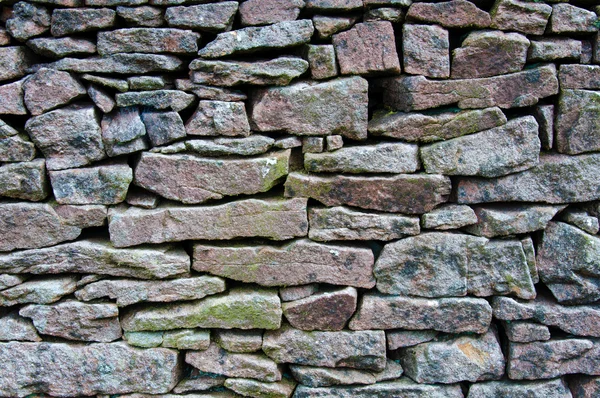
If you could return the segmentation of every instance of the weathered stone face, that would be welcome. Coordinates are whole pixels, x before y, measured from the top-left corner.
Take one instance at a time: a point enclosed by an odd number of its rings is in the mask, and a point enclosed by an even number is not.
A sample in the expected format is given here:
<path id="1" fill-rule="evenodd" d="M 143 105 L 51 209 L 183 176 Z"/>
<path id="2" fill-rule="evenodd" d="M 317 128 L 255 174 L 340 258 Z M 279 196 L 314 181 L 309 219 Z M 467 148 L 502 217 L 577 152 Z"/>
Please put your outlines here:
<path id="1" fill-rule="evenodd" d="M 26 74 L 26 70 L 34 61 L 32 56 L 33 54 L 24 46 L 14 46 L 12 47 L 0 47 L 0 81 L 9 80 L 22 77 Z"/>
<path id="2" fill-rule="evenodd" d="M 42 68 L 30 77 L 24 84 L 24 100 L 27 107 L 32 115 L 39 115 L 49 110 L 66 104 L 86 93 L 85 88 L 67 72 L 52 70 L 53 69 Z"/>
<path id="3" fill-rule="evenodd" d="M 480 9 L 471 2 L 464 0 L 454 0 L 435 3 L 413 3 L 406 14 L 406 19 L 433 23 L 450 28 L 462 28 L 471 27 L 484 28 L 489 26 L 491 22 L 490 15 L 486 12 Z"/>
<path id="4" fill-rule="evenodd" d="M 4 307 L 8 307 L 21 304 L 33 303 L 38 304 L 47 304 L 55 302 L 67 295 L 75 291 L 76 287 L 76 278 L 71 276 L 61 276 L 50 278 L 38 278 L 32 279 L 7 289 L 0 291 L 0 306 Z"/>
<path id="5" fill-rule="evenodd" d="M 70 34 L 88 32 L 110 27 L 114 25 L 116 20 L 116 12 L 108 8 L 91 8 L 61 9 L 54 9 L 52 14 L 51 29 L 52 35 L 56 37 L 65 36 Z"/>
<path id="6" fill-rule="evenodd" d="M 105 114 L 101 120 L 102 136 L 104 145 L 107 155 L 112 157 L 135 152 L 147 149 L 148 145 L 145 139 L 146 133 L 146 128 L 140 117 L 139 109 L 135 107 L 119 108 L 111 114 Z"/>
<path id="7" fill-rule="evenodd" d="M 121 6 L 117 6 L 116 10 L 118 16 L 122 18 L 126 22 L 127 26 L 138 27 L 159 27 L 165 23 L 163 16 L 164 11 L 160 8 L 146 5 L 145 6 L 133 7 Z"/>
<path id="8" fill-rule="evenodd" d="M 4 316 L 0 317 L 0 341 L 29 341 L 36 342 L 42 340 L 37 333 L 37 332 L 31 321 L 18 315 L 18 311 L 14 311 Z"/>
<path id="9" fill-rule="evenodd" d="M 197 109 L 191 117 L 186 123 L 185 127 L 187 134 L 191 135 L 208 136 L 249 136 L 250 130 L 245 106 L 243 102 L 205 101 L 200 101 Z"/>
<path id="10" fill-rule="evenodd" d="M 350 319 L 356 308 L 358 295 L 356 289 L 349 287 L 337 291 L 318 293 L 306 298 L 285 303 L 282 306 L 283 314 L 291 325 L 298 329 L 311 331 L 316 330 L 335 331 L 343 329 L 346 323 Z"/>
<path id="11" fill-rule="evenodd" d="M 424 396 L 428 396 L 432 398 L 457 398 L 464 397 L 459 385 L 439 385 L 421 384 L 415 383 L 408 378 L 402 378 L 388 382 L 383 382 L 365 386 L 353 386 L 325 387 L 313 388 L 302 385 L 298 386 L 295 393 L 295 397 L 302 398 L 306 398 L 329 397 L 334 396 L 348 398 L 352 397 L 359 398 L 367 398 L 375 396 L 392 396 L 396 395 L 408 398 L 416 398 Z"/>
<path id="12" fill-rule="evenodd" d="M 528 382 L 500 381 L 492 381 L 473 384 L 469 391 L 469 398 L 490 398 L 504 395 L 535 396 L 554 398 L 566 398 L 571 396 L 571 392 L 565 381 L 561 379 L 553 379 L 555 380 Z"/>
<path id="13" fill-rule="evenodd" d="M 449 42 L 449 36 L 447 30 L 439 26 L 433 25 L 427 25 L 405 24 L 403 27 L 403 60 L 404 71 L 410 74 L 414 74 L 437 78 L 444 78 L 449 77 L 450 73 Z"/>
<path id="14" fill-rule="evenodd" d="M 17 2 L 12 8 L 12 16 L 6 22 L 6 29 L 12 37 L 20 41 L 24 41 L 28 39 L 42 34 L 49 30 L 50 26 L 50 13 L 46 7 L 32 4 L 25 2 Z"/>
<path id="15" fill-rule="evenodd" d="M 46 176 L 45 160 L 41 159 L 37 159 L 30 162 L 11 163 L 0 166 L 0 196 L 16 199 L 21 199 L 33 201 L 39 201 L 44 199 L 49 195 L 48 182 Z M 0 149 L 1 143 L 4 140 L 0 140 Z"/>
<path id="16" fill-rule="evenodd" d="M 61 58 L 73 55 L 84 55 L 96 53 L 96 45 L 92 42 L 88 40 L 68 37 L 63 38 L 36 38 L 28 40 L 27 45 L 37 54 L 52 58 Z"/>
<path id="17" fill-rule="evenodd" d="M 229 352 L 246 353 L 260 351 L 262 346 L 262 338 L 263 332 L 260 330 L 238 330 L 234 329 L 228 330 L 223 329 L 216 332 L 214 339 L 219 346 Z"/>
<path id="18" fill-rule="evenodd" d="M 394 361 L 388 360 L 386 364 L 386 369 L 381 372 L 377 372 L 347 368 L 335 368 L 317 367 L 298 365 L 290 365 L 290 370 L 295 379 L 299 380 L 301 385 L 311 387 L 323 387 L 337 385 L 364 384 L 367 385 L 381 381 L 399 378 L 403 372 L 401 365 Z"/>
<path id="19" fill-rule="evenodd" d="M 503 30 L 511 30 L 528 34 L 539 35 L 543 34 L 552 11 L 552 7 L 546 4 L 533 3 L 520 0 L 501 0 L 496 2 L 490 13 L 492 20 L 491 27 Z"/>
<path id="20" fill-rule="evenodd" d="M 598 132 L 599 128 L 598 121 L 600 114 L 596 105 L 600 99 L 600 94 L 594 91 L 580 90 L 562 90 L 559 98 L 558 107 L 558 113 L 556 119 L 556 142 L 557 150 L 562 153 L 573 154 L 595 151 L 599 149 L 598 140 Z"/>
<path id="21" fill-rule="evenodd" d="M 64 58 L 49 65 L 53 68 L 79 73 L 107 73 L 130 74 L 141 74 L 153 72 L 163 72 L 176 71 L 180 69 L 182 65 L 182 61 L 177 57 L 168 55 L 148 54 L 126 54 L 117 54 L 101 57 L 92 57 L 83 59 L 75 58 Z"/>
<path id="22" fill-rule="evenodd" d="M 189 30 L 171 29 L 143 28 L 128 28 L 105 32 L 98 33 L 98 38 L 97 47 L 99 55 L 107 55 L 121 53 L 163 53 L 186 54 L 198 52 L 198 42 L 200 35 Z"/>
<path id="23" fill-rule="evenodd" d="M 266 25 L 289 20 L 296 20 L 301 10 L 306 3 L 302 0 L 249 0 L 239 5 L 239 13 L 241 22 L 243 26 L 262 25 Z"/>
<path id="24" fill-rule="evenodd" d="M 213 4 L 203 4 L 185 7 L 183 6 L 167 8 L 165 12 L 165 19 L 168 25 L 172 27 L 215 32 L 220 32 L 230 29 L 235 15 L 238 9 L 238 3 L 235 1 L 227 1 Z"/>

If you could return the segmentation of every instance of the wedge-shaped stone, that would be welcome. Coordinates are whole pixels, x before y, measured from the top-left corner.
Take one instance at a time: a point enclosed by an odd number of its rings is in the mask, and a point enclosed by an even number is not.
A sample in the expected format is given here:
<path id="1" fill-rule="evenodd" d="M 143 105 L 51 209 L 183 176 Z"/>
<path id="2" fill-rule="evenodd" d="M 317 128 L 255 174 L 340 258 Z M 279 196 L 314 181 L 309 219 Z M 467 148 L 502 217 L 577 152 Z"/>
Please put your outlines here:
<path id="1" fill-rule="evenodd" d="M 0 317 L 0 341 L 31 341 L 35 342 L 43 340 L 38 335 L 36 330 L 32 323 L 29 319 L 21 317 L 18 313 L 18 309 L 4 316 Z"/>
<path id="2" fill-rule="evenodd" d="M 433 330 L 403 330 L 390 330 L 386 331 L 387 346 L 389 350 L 395 350 L 399 348 L 414 346 L 421 343 L 433 340 L 440 332 Z"/>
<path id="3" fill-rule="evenodd" d="M 554 298 L 542 295 L 538 297 L 535 301 L 528 301 L 505 297 L 494 297 L 492 302 L 494 317 L 498 319 L 509 321 L 516 321 L 525 320 L 538 322 L 545 325 L 559 328 L 567 333 L 578 336 L 600 337 L 600 309 L 595 306 L 587 306 L 583 305 L 575 306 L 565 306 L 558 304 Z"/>
<path id="4" fill-rule="evenodd" d="M 91 41 L 84 39 L 68 37 L 62 38 L 35 38 L 27 41 L 27 46 L 32 49 L 35 53 L 43 56 L 57 59 L 67 57 L 73 55 L 87 55 L 96 53 L 96 45 Z"/>
<path id="5" fill-rule="evenodd" d="M 538 135 L 538 125 L 533 115 L 511 120 L 505 125 L 481 132 L 436 143 L 420 148 L 420 155 L 427 173 L 450 175 L 471 175 L 487 177 L 495 177 L 529 169 L 538 163 L 541 145 Z"/>
<path id="6" fill-rule="evenodd" d="M 298 365 L 290 365 L 290 370 L 294 378 L 299 381 L 302 385 L 312 387 L 323 387 L 337 385 L 363 384 L 364 385 L 373 384 L 379 381 L 397 379 L 402 375 L 403 370 L 400 364 L 388 358 L 385 370 L 379 372 L 347 368 L 337 368 L 317 367 Z"/>
<path id="7" fill-rule="evenodd" d="M 144 124 L 141 119 L 139 109 L 135 107 L 120 107 L 113 113 L 104 115 L 101 122 L 102 134 L 103 141 L 107 155 L 113 157 L 143 150 L 148 148 L 148 144 L 145 138 L 146 134 L 146 129 Z"/>
<path id="8" fill-rule="evenodd" d="M 545 205 L 515 204 L 506 205 L 501 204 L 497 205 L 477 206 L 473 207 L 477 218 L 477 223 L 464 229 L 468 232 L 478 236 L 492 237 L 513 235 L 531 232 L 544 229 L 550 220 L 560 211 L 566 206 L 562 205 L 557 206 Z"/>
<path id="9" fill-rule="evenodd" d="M 64 170 L 50 171 L 49 174 L 52 187 L 56 201 L 60 204 L 77 204 L 81 205 L 90 204 L 101 204 L 108 205 L 117 204 L 124 201 L 130 184 L 133 178 L 133 172 L 127 163 L 115 163 L 90 167 Z"/>
<path id="10" fill-rule="evenodd" d="M 353 146 L 344 147 L 332 152 L 318 153 L 307 153 L 304 157 L 304 168 L 309 172 L 331 172 L 354 173 L 408 173 L 415 172 L 419 166 L 418 151 L 418 145 L 402 143 L 380 143 L 369 146 Z"/>
<path id="11" fill-rule="evenodd" d="M 468 34 L 460 47 L 453 50 L 451 78 L 465 79 L 486 77 L 521 71 L 527 59 L 527 54 L 530 42 L 524 35 L 517 33 L 506 33 L 499 31 L 475 31 Z"/>
<path id="12" fill-rule="evenodd" d="M 133 279 L 106 279 L 91 283 L 76 292 L 75 296 L 80 300 L 87 301 L 105 297 L 116 299 L 117 306 L 126 306 L 142 302 L 165 302 L 194 300 L 225 291 L 225 281 L 221 278 L 209 276 L 200 276 L 188 278 L 175 279 L 164 281 L 144 281 Z"/>
<path id="13" fill-rule="evenodd" d="M 176 200 L 188 204 L 202 203 L 212 199 L 220 199 L 225 196 L 246 195 L 267 191 L 277 184 L 279 180 L 287 175 L 290 156 L 290 150 L 272 152 L 259 157 L 231 159 L 204 158 L 193 155 L 167 155 L 151 153 L 143 153 L 135 169 L 135 184 L 168 199 Z"/>
<path id="14" fill-rule="evenodd" d="M 244 396 L 257 397 L 266 395 L 272 398 L 290 398 L 292 395 L 297 384 L 296 380 L 289 378 L 284 378 L 278 382 L 263 382 L 247 378 L 230 378 L 225 381 L 224 386 L 233 391 Z"/>
<path id="15" fill-rule="evenodd" d="M 10 251 L 16 249 L 25 249 L 45 247 L 77 238 L 81 232 L 80 228 L 66 224 L 49 204 L 41 203 L 14 202 L 12 203 L 0 203 L 0 229 L 3 233 L 0 237 L 0 252 L 5 251 Z"/>
<path id="16" fill-rule="evenodd" d="M 357 312 L 350 322 L 349 328 L 353 330 L 386 329 L 395 329 L 400 328 L 412 330 L 425 330 L 430 329 L 450 333 L 460 333 L 465 332 L 484 333 L 489 327 L 492 317 L 492 309 L 486 300 L 477 298 L 447 298 L 433 299 L 399 296 L 389 296 L 376 293 L 367 293 L 363 297 Z"/>
<path id="17" fill-rule="evenodd" d="M 181 60 L 175 56 L 152 54 L 116 54 L 103 57 L 93 57 L 81 59 L 75 58 L 64 58 L 48 66 L 60 70 L 65 70 L 80 73 L 105 73 L 128 74 L 142 74 L 154 72 L 168 72 L 180 70 L 183 64 Z"/>
<path id="18" fill-rule="evenodd" d="M 213 206 L 164 206 L 153 209 L 124 208 L 114 209 L 109 216 L 109 229 L 111 240 L 116 247 L 132 246 L 143 243 L 157 243 L 188 240 L 223 240 L 241 237 L 262 237 L 274 240 L 284 240 L 307 235 L 308 225 L 306 210 L 307 198 L 295 198 L 286 200 L 266 199 L 268 200 L 253 199 L 241 200 Z"/>
<path id="19" fill-rule="evenodd" d="M 180 329 L 182 330 L 166 331 L 164 332 L 163 337 L 162 347 L 171 348 L 176 348 L 180 350 L 205 350 L 209 348 L 210 344 L 210 332 L 208 331 L 196 329 Z"/>
<path id="20" fill-rule="evenodd" d="M 193 93 L 200 98 L 217 101 L 242 101 L 247 99 L 247 95 L 241 91 L 222 87 L 210 86 L 194 83 L 188 79 L 175 79 L 175 84 L 177 89 Z"/>
<path id="21" fill-rule="evenodd" d="M 405 398 L 418 398 L 426 396 L 429 398 L 462 398 L 464 396 L 459 385 L 441 385 L 419 384 L 414 382 L 408 378 L 405 377 L 397 380 L 364 386 L 351 386 L 325 387 L 313 388 L 302 385 L 298 386 L 294 394 L 294 398 L 323 398 L 327 397 L 356 398 L 388 397 L 397 396 Z"/>
<path id="22" fill-rule="evenodd" d="M 22 77 L 26 74 L 26 70 L 34 63 L 33 55 L 27 47 L 23 46 L 14 46 L 10 47 L 0 47 L 0 81 L 8 80 Z"/>
<path id="23" fill-rule="evenodd" d="M 334 176 L 323 176 L 294 173 L 288 175 L 285 185 L 285 197 L 308 197 L 313 198 L 328 206 L 347 205 L 376 210 L 409 214 L 418 214 L 430 211 L 437 205 L 446 201 L 451 189 L 451 183 L 449 178 L 444 176 L 420 174 L 414 175 L 402 174 L 391 177 L 371 177 L 338 175 Z"/>
<path id="24" fill-rule="evenodd" d="M 590 375 L 600 375 L 600 340 L 596 339 L 574 338 L 566 338 L 562 339 L 553 339 L 542 342 L 520 343 L 508 343 L 507 373 L 510 379 L 521 380 L 548 379 L 564 375 L 579 373 Z"/>
<path id="25" fill-rule="evenodd" d="M 554 380 L 542 381 L 522 382 L 506 381 L 492 381 L 473 384 L 469 389 L 468 398 L 489 398 L 507 396 L 514 396 L 538 398 L 571 398 L 572 396 L 567 383 L 562 379 L 552 379 Z"/>
<path id="26" fill-rule="evenodd" d="M 7 307 L 16 305 L 29 303 L 44 304 L 52 303 L 57 301 L 61 298 L 75 291 L 77 278 L 70 276 L 61 276 L 50 278 L 39 278 L 31 279 L 23 283 L 4 290 L 0 291 L 0 307 L 4 306 Z"/>
<path id="27" fill-rule="evenodd" d="M 259 329 L 278 329 L 281 324 L 282 313 L 280 300 L 276 291 L 263 289 L 235 288 L 224 294 L 208 297 L 201 300 L 181 303 L 165 304 L 142 308 L 131 309 L 122 316 L 121 324 L 124 331 L 142 331 L 146 330 L 155 331 L 186 328 Z"/>
<path id="28" fill-rule="evenodd" d="M 112 95 L 108 93 L 103 89 L 94 85 L 90 84 L 87 90 L 88 95 L 94 104 L 104 113 L 109 113 L 115 108 L 116 104 L 114 100 Z"/>
<path id="29" fill-rule="evenodd" d="M 57 8 L 52 12 L 51 32 L 54 37 L 63 36 L 75 33 L 80 33 L 94 31 L 113 26 L 116 20 L 116 12 L 108 8 L 83 8 L 67 9 Z"/>
<path id="30" fill-rule="evenodd" d="M 302 365 L 333 367 L 346 367 L 378 371 L 384 370 L 386 366 L 386 358 L 385 335 L 383 331 L 303 331 L 284 325 L 280 329 L 266 332 L 263 338 L 263 352 L 277 363 L 290 363 Z"/>
<path id="31" fill-rule="evenodd" d="M 494 5 L 490 13 L 492 20 L 491 27 L 496 29 L 521 32 L 526 34 L 541 35 L 544 33 L 549 18 L 552 12 L 552 7 L 546 4 L 517 0 L 498 0 Z"/>
<path id="32" fill-rule="evenodd" d="M 530 169 L 515 174 L 491 179 L 471 178 L 463 178 L 458 181 L 456 194 L 458 203 L 473 203 L 509 201 L 557 203 L 582 202 L 600 199 L 600 182 L 597 177 L 597 171 L 600 167 L 600 154 L 586 154 L 575 156 L 549 154 L 540 156 L 539 164 Z"/>
<path id="33" fill-rule="evenodd" d="M 433 23 L 450 28 L 484 28 L 489 26 L 491 22 L 490 15 L 476 6 L 472 2 L 464 0 L 455 0 L 436 3 L 413 3 L 406 14 L 406 19 Z"/>
<path id="34" fill-rule="evenodd" d="M 39 115 L 47 111 L 66 104 L 77 98 L 86 94 L 86 90 L 81 83 L 80 83 L 67 72 L 44 68 L 42 68 L 28 78 L 24 85 L 24 100 L 27 107 L 32 115 Z"/>
<path id="35" fill-rule="evenodd" d="M 458 103 L 459 109 L 497 106 L 503 109 L 519 107 L 525 107 L 534 105 L 541 99 L 558 93 L 559 89 L 555 66 L 550 64 L 506 75 L 492 77 L 472 79 L 440 80 L 430 80 L 422 76 L 407 76 L 383 79 L 378 84 L 384 88 L 383 100 L 384 104 L 398 110 L 406 111 L 420 110 Z"/>
<path id="36" fill-rule="evenodd" d="M 448 205 L 443 205 L 426 214 L 422 215 L 421 220 L 423 228 L 430 229 L 444 230 L 457 229 L 469 225 L 477 223 L 477 217 L 471 207 L 464 205 L 446 204 Z"/>
<path id="37" fill-rule="evenodd" d="M 212 156 L 216 157 L 226 155 L 237 155 L 246 156 L 259 155 L 268 151 L 275 143 L 275 139 L 265 136 L 253 134 L 249 136 L 241 138 L 230 138 L 226 137 L 210 139 L 201 139 L 189 140 L 164 147 L 157 148 L 153 148 L 151 152 L 167 154 L 183 152 L 189 152 L 204 156 Z"/>
<path id="38" fill-rule="evenodd" d="M 222 330 L 215 330 L 213 336 L 215 342 L 222 348 L 229 352 L 246 353 L 260 351 L 262 347 L 262 342 L 263 330 L 240 330 L 234 329 L 226 330 Z"/>
<path id="39" fill-rule="evenodd" d="M 252 103 L 250 115 L 253 129 L 260 132 L 281 131 L 296 135 L 333 135 L 340 134 L 347 138 L 364 140 L 367 136 L 368 106 L 368 82 L 360 77 L 346 77 L 318 83 L 310 81 L 299 82 L 285 87 L 274 87 L 255 90 L 252 96 Z"/>
<path id="40" fill-rule="evenodd" d="M 220 32 L 230 29 L 235 15 L 238 9 L 238 1 L 226 1 L 224 2 L 209 4 L 204 4 L 189 6 L 170 7 L 166 9 L 165 15 L 165 19 L 168 25 L 172 27 L 183 28 L 205 31 Z"/>
<path id="41" fill-rule="evenodd" d="M 600 278 L 600 239 L 566 223 L 552 221 L 544 231 L 541 243 L 538 247 L 536 260 L 541 280 L 548 287 L 559 302 L 568 304 L 585 303 L 591 303 L 600 299 L 600 292 L 598 288 L 598 278 Z"/>
<path id="42" fill-rule="evenodd" d="M 407 235 L 416 235 L 420 233 L 419 221 L 418 217 L 413 217 L 390 213 L 364 212 L 357 211 L 350 208 L 340 206 L 338 207 L 310 207 L 309 212 L 309 219 L 310 223 L 309 234 L 310 239 L 318 241 L 347 240 L 374 240 L 387 241 L 401 238 Z"/>
<path id="43" fill-rule="evenodd" d="M 33 141 L 46 157 L 46 165 L 49 171 L 84 166 L 105 157 L 101 135 L 101 131 L 96 112 L 93 106 L 80 106 L 74 105 L 48 112 L 42 115 L 30 118 L 25 125 L 25 129 Z"/>
<path id="44" fill-rule="evenodd" d="M 369 288 L 373 287 L 375 282 L 372 273 L 374 259 L 372 251 L 366 248 L 324 244 L 313 242 L 307 239 L 300 239 L 282 246 L 267 246 L 263 245 L 253 246 L 230 246 L 203 244 L 194 244 L 194 254 L 193 269 L 249 283 L 256 283 L 266 286 L 278 286 L 301 285 L 311 283 L 322 283 Z"/>
<path id="45" fill-rule="evenodd" d="M 49 192 L 44 159 L 37 159 L 30 162 L 25 162 L 6 164 L 0 167 L 0 196 L 3 196 L 16 199 L 21 199 L 33 201 L 40 201 L 47 197 Z"/>
<path id="46" fill-rule="evenodd" d="M 108 55 L 122 53 L 168 53 L 183 54 L 194 53 L 198 51 L 198 41 L 200 38 L 200 34 L 187 30 L 163 28 L 130 28 L 103 32 L 98 32 L 97 50 L 100 55 Z"/>
<path id="47" fill-rule="evenodd" d="M 368 130 L 370 134 L 400 139 L 404 141 L 425 143 L 449 139 L 490 129 L 503 125 L 507 122 L 506 117 L 498 107 L 492 107 L 479 110 L 466 110 L 457 112 L 449 111 L 445 112 L 419 113 L 387 112 L 375 113 L 373 119 L 369 121 Z"/>
<path id="48" fill-rule="evenodd" d="M 591 215 L 588 212 L 571 208 L 567 210 L 561 214 L 561 220 L 572 225 L 577 227 L 584 231 L 593 235 L 595 235 L 599 232 L 600 228 L 599 220 L 597 216 Z"/>
<path id="49" fill-rule="evenodd" d="M 87 304 L 72 300 L 68 300 L 56 304 L 46 305 L 31 304 L 20 309 L 19 315 L 32 319 L 34 325 L 40 334 L 61 337 L 69 340 L 84 341 L 109 342 L 119 339 L 121 335 L 121 329 L 118 319 L 119 312 L 117 306 L 113 304 Z"/>
<path id="50" fill-rule="evenodd" d="M 252 378 L 267 382 L 272 382 L 282 380 L 282 373 L 278 364 L 263 354 L 233 353 L 227 351 L 213 343 L 206 351 L 188 351 L 185 356 L 185 361 L 199 370 L 206 372 L 225 375 L 231 377 Z"/>
<path id="51" fill-rule="evenodd" d="M 191 62 L 189 67 L 192 71 L 191 78 L 194 83 L 221 86 L 232 86 L 240 84 L 265 85 L 275 85 L 284 86 L 289 84 L 291 80 L 303 74 L 308 68 L 308 62 L 300 58 L 294 57 L 282 57 L 271 60 L 249 62 L 245 61 L 217 61 L 207 60 L 200 58 Z"/>
<path id="52" fill-rule="evenodd" d="M 144 91 L 121 93 L 115 94 L 116 102 L 119 107 L 140 106 L 158 109 L 172 110 L 173 111 L 178 112 L 190 106 L 195 100 L 195 96 L 194 95 L 177 90 L 154 90 L 150 91 Z"/>
<path id="53" fill-rule="evenodd" d="M 343 329 L 346 323 L 353 314 L 356 308 L 358 294 L 355 288 L 348 287 L 344 289 L 328 292 L 317 293 L 306 298 L 289 302 L 283 303 L 282 306 L 283 313 L 290 324 L 295 328 L 309 331 L 314 330 L 335 331 Z"/>
<path id="54" fill-rule="evenodd" d="M 28 112 L 23 99 L 24 93 L 23 86 L 27 78 L 11 83 L 0 86 L 0 114 L 21 115 L 27 115 Z"/>
<path id="55" fill-rule="evenodd" d="M 84 240 L 41 249 L 28 250 L 0 255 L 0 272 L 42 274 L 77 273 L 131 277 L 146 279 L 156 279 L 188 276 L 190 268 L 190 258 L 182 248 L 175 248 L 167 245 L 126 249 L 116 249 L 110 242 L 103 240 Z"/>
<path id="56" fill-rule="evenodd" d="M 561 153 L 574 154 L 597 151 L 600 149 L 600 110 L 598 106 L 600 102 L 600 93 L 594 91 L 580 90 L 562 90 L 558 103 L 558 111 L 555 126 L 556 149 Z"/>
<path id="57" fill-rule="evenodd" d="M 204 58 L 217 58 L 235 54 L 253 52 L 261 50 L 273 50 L 296 46 L 309 42 L 314 30 L 313 25 L 311 20 L 300 20 L 296 21 L 285 21 L 263 27 L 250 27 L 218 34 L 216 39 L 209 43 L 197 53 Z"/>
<path id="58" fill-rule="evenodd" d="M 32 160 L 35 158 L 36 152 L 35 146 L 28 138 L 26 134 L 21 133 L 16 135 L 12 135 L 4 138 L 0 138 L 0 162 L 27 162 Z"/>
<path id="59" fill-rule="evenodd" d="M 106 394 L 118 394 L 134 392 L 145 393 L 166 393 L 176 385 L 181 372 L 177 351 L 162 348 L 152 349 L 141 349 L 133 348 L 123 342 L 111 343 L 101 343 L 86 345 L 74 345 L 62 343 L 25 343 L 12 342 L 0 344 L 0 360 L 9 372 L 0 372 L 0 394 L 7 396 L 24 396 L 29 394 L 44 393 L 60 396 L 68 396 Z"/>
<path id="60" fill-rule="evenodd" d="M 423 343 L 413 347 L 406 348 L 401 351 L 401 362 L 406 374 L 412 379 L 419 383 L 442 383 L 446 384 L 467 381 L 498 380 L 504 375 L 505 362 L 495 329 L 491 328 L 486 333 L 476 336 L 470 335 L 446 336 L 439 338 L 435 341 Z"/>

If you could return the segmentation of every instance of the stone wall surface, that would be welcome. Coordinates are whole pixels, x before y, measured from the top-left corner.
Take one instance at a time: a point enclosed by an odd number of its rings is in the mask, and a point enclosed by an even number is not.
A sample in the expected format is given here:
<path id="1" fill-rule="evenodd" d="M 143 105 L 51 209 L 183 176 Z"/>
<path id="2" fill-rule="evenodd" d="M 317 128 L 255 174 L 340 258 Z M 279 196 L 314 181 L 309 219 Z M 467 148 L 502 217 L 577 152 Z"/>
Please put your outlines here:
<path id="1" fill-rule="evenodd" d="M 354 397 L 405 398 L 598 398 L 600 391 L 600 0 L 0 0 L 0 397 L 271 398 Z"/>

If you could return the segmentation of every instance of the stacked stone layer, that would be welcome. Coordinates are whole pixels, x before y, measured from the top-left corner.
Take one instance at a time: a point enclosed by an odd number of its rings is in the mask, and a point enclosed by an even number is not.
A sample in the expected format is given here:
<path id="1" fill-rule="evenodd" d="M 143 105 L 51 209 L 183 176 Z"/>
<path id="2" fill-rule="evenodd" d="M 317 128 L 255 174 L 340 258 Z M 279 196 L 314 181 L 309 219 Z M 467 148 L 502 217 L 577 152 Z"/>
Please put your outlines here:
<path id="1" fill-rule="evenodd" d="M 5 397 L 362 397 L 599 397 L 600 391 L 600 6 L 585 0 L 452 0 L 448 1 L 394 0 L 0 0 L 0 396 Z"/>

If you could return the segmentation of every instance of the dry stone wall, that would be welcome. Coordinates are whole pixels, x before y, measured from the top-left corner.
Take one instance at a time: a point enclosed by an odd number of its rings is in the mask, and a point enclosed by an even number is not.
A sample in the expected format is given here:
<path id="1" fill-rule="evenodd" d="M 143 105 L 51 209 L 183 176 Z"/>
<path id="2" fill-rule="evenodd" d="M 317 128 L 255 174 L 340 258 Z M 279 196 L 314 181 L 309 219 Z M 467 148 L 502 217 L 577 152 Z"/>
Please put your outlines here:
<path id="1" fill-rule="evenodd" d="M 387 0 L 0 0 L 0 396 L 261 398 L 372 397 L 488 398 L 501 397 L 583 398 L 600 396 L 600 28 L 597 0 L 453 0 L 449 1 Z"/>

